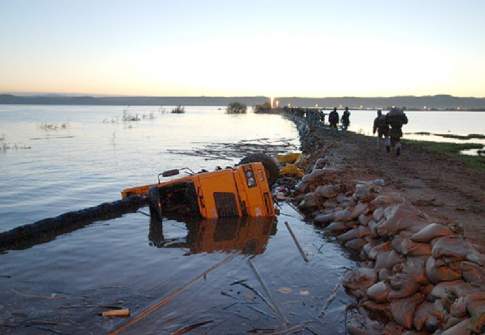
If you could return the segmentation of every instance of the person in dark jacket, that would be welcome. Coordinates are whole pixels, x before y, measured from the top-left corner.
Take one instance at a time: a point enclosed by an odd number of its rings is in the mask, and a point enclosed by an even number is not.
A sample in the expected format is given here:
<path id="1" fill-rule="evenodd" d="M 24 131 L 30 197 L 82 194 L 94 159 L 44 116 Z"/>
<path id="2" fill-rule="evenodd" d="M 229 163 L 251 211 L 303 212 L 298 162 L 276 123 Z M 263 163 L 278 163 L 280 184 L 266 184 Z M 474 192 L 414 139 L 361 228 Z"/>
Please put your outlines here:
<path id="1" fill-rule="evenodd" d="M 337 108 L 334 108 L 332 112 L 329 113 L 329 117 L 328 120 L 331 128 L 333 128 L 337 129 L 337 125 L 339 122 L 339 115 L 337 111 Z"/>
<path id="2" fill-rule="evenodd" d="M 380 149 L 382 145 L 382 142 L 384 142 L 386 148 L 386 152 L 390 152 L 389 129 L 389 125 L 386 117 L 387 116 L 382 114 L 382 110 L 378 109 L 380 110 L 377 110 L 377 116 L 374 120 L 373 127 L 373 135 L 374 133 L 375 135 L 377 131 L 378 145 Z"/>
<path id="3" fill-rule="evenodd" d="M 341 119 L 342 126 L 342 130 L 346 131 L 348 128 L 350 124 L 350 114 L 348 106 L 347 108 L 346 106 Z"/>
<path id="4" fill-rule="evenodd" d="M 408 123 L 407 117 L 403 110 L 398 108 L 393 107 L 390 111 L 386 116 L 387 121 L 391 128 L 389 133 L 390 141 L 391 148 L 395 148 L 396 154 L 398 157 L 401 152 L 401 144 L 400 140 L 403 135 L 402 130 L 402 126 Z"/>

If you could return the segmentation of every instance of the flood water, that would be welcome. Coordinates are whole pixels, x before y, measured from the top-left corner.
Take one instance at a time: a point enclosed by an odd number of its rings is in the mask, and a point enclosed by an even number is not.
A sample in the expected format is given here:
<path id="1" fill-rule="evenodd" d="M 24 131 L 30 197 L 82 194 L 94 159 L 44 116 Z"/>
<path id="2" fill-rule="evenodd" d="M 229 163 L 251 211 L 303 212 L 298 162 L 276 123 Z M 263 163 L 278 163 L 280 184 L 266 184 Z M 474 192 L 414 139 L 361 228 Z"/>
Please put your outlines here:
<path id="1" fill-rule="evenodd" d="M 350 301 L 340 286 L 341 276 L 355 263 L 340 246 L 327 238 L 320 229 L 306 223 L 288 204 L 282 203 L 282 213 L 275 222 L 256 220 L 178 222 L 173 220 L 154 222 L 141 213 L 133 213 L 107 221 L 100 221 L 24 250 L 12 250 L 0 255 L 0 334 L 92 334 L 105 333 L 123 325 L 125 320 L 103 318 L 97 314 L 109 308 L 128 307 L 136 316 L 150 306 L 158 306 L 137 323 L 125 329 L 122 334 L 156 333 L 167 334 L 189 329 L 189 334 L 234 334 L 279 331 L 293 327 L 309 334 L 344 334 L 345 307 Z M 293 123 L 277 115 L 227 115 L 219 107 L 190 107 L 185 114 L 170 114 L 156 107 L 134 107 L 127 109 L 130 115 L 139 114 L 141 121 L 122 122 L 123 108 L 110 106 L 0 106 L 0 183 L 3 187 L 0 196 L 0 231 L 72 210 L 79 209 L 118 199 L 120 190 L 129 186 L 154 182 L 157 173 L 171 168 L 190 167 L 195 170 L 231 165 L 243 157 L 218 155 L 207 161 L 205 156 L 179 154 L 184 151 L 202 150 L 217 142 L 218 151 L 240 141 L 261 145 L 288 144 L 298 145 L 297 132 Z M 414 128 L 416 124 L 434 124 L 425 114 L 409 112 L 410 124 L 406 131 L 456 132 L 460 134 L 483 133 L 483 113 L 463 113 L 462 122 L 471 124 L 461 130 L 443 122 L 440 129 Z M 351 119 L 353 130 L 369 129 L 375 114 L 370 111 L 353 111 Z M 292 228 L 309 260 L 305 262 L 289 233 L 285 221 Z"/>
<path id="2" fill-rule="evenodd" d="M 187 167 L 197 170 L 203 169 L 212 170 L 217 166 L 233 165 L 242 157 L 223 159 L 206 160 L 202 157 L 170 154 L 169 150 L 189 150 L 209 144 L 266 138 L 273 142 L 283 139 L 297 145 L 298 141 L 296 129 L 292 123 L 276 115 L 228 115 L 219 107 L 186 107 L 186 114 L 170 114 L 170 106 L 161 111 L 158 106 L 136 107 L 127 108 L 130 116 L 139 115 L 141 121 L 123 122 L 122 118 L 125 107 L 109 106 L 0 106 L 0 162 L 0 183 L 2 190 L 0 197 L 0 232 L 44 218 L 118 199 L 123 188 L 155 182 L 157 174 L 168 169 Z"/>
<path id="3" fill-rule="evenodd" d="M 300 333 L 322 333 L 344 334 L 345 305 L 351 302 L 339 284 L 343 274 L 353 263 L 338 244 L 327 240 L 321 231 L 303 222 L 296 211 L 284 204 L 277 221 L 237 221 L 201 222 L 189 224 L 168 220 L 160 224 L 139 213 L 128 214 L 118 219 L 96 223 L 26 250 L 12 251 L 0 257 L 0 330 L 7 334 L 34 334 L 56 332 L 67 334 L 95 334 L 104 333 L 120 325 L 125 320 L 101 318 L 97 314 L 111 307 L 127 307 L 136 313 L 171 296 L 182 288 L 186 288 L 161 307 L 121 333 L 126 334 L 154 333 L 169 334 L 190 325 L 207 322 L 204 326 L 193 330 L 189 334 L 242 334 L 259 329 L 283 329 L 284 319 L 289 322 L 288 328 L 297 326 L 308 327 Z M 308 263 L 303 260 L 283 221 L 287 221 L 309 259 Z M 268 288 L 272 299 L 270 303 L 276 305 L 282 316 L 275 312 L 265 300 L 267 296 L 262 285 Z M 222 261 L 226 262 L 187 286 L 195 278 Z M 257 276 L 251 268 L 248 261 L 255 265 Z M 10 326 L 1 329 L 2 322 Z"/>

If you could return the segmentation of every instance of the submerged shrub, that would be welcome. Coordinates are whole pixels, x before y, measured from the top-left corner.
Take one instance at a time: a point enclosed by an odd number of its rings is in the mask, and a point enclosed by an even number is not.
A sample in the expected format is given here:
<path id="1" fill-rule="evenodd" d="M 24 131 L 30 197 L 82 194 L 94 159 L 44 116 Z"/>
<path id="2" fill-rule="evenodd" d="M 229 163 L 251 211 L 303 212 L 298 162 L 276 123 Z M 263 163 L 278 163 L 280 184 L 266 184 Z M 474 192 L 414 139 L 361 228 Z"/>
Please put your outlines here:
<path id="1" fill-rule="evenodd" d="M 227 106 L 226 111 L 229 114 L 237 114 L 246 113 L 247 109 L 247 106 L 241 103 L 237 102 L 232 102 Z"/>

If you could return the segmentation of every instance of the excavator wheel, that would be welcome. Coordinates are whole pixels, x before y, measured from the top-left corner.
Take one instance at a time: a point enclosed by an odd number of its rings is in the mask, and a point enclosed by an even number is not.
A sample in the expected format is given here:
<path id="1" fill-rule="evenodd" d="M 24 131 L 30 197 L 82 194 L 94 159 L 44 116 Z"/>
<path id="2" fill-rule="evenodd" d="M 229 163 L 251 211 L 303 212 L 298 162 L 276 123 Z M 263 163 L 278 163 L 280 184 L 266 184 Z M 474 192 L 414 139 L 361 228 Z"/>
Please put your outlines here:
<path id="1" fill-rule="evenodd" d="M 261 153 L 254 153 L 256 154 L 251 154 L 243 158 L 238 164 L 244 164 L 258 162 L 262 163 L 265 168 L 265 170 L 269 185 L 271 187 L 279 177 L 279 168 L 277 163 L 275 159 L 265 154 Z"/>
<path id="2" fill-rule="evenodd" d="M 148 195 L 149 206 L 150 212 L 151 217 L 161 221 L 162 217 L 162 212 L 159 189 L 155 187 L 151 187 L 149 190 Z"/>

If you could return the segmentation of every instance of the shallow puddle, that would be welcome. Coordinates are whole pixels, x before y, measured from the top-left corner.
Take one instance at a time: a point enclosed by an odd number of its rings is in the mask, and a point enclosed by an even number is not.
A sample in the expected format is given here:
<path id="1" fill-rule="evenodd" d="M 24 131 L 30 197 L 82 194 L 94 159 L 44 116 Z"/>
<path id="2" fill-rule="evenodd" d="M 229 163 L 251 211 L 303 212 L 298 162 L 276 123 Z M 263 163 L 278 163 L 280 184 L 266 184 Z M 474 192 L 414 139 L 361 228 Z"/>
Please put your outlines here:
<path id="1" fill-rule="evenodd" d="M 345 305 L 350 302 L 340 285 L 340 278 L 352 262 L 338 244 L 327 240 L 319 229 L 302 221 L 300 215 L 284 203 L 277 222 L 261 220 L 238 220 L 184 223 L 167 219 L 160 224 L 139 213 L 129 214 L 115 220 L 100 222 L 61 236 L 51 242 L 38 245 L 26 250 L 12 251 L 0 256 L 0 321 L 2 333 L 50 333 L 75 334 L 104 333 L 117 329 L 123 334 L 155 333 L 160 334 L 219 334 L 276 333 L 287 329 L 288 333 L 344 334 Z M 133 319 L 110 319 L 97 316 L 101 311 L 123 306 L 131 310 Z M 284 222 L 287 221 L 309 261 L 304 261 Z"/>

